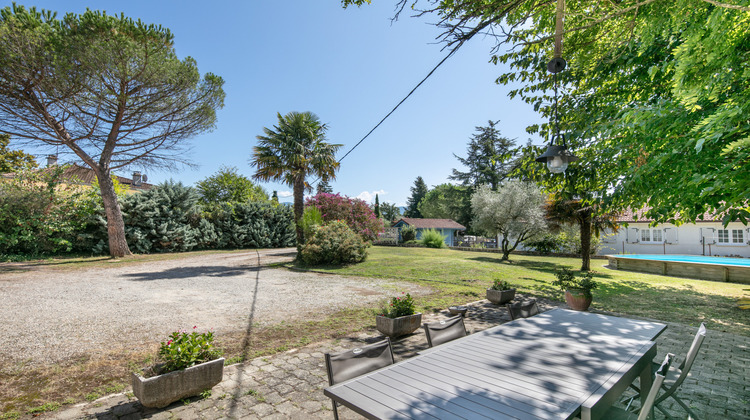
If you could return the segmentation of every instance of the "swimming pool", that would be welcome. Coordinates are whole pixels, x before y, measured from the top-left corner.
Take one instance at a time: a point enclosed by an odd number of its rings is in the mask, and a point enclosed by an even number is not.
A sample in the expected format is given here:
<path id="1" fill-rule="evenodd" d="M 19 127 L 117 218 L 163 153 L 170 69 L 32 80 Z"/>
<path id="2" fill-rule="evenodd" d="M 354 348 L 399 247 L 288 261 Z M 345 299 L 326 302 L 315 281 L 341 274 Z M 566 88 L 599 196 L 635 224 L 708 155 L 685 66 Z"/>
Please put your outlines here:
<path id="1" fill-rule="evenodd" d="M 750 284 L 750 259 L 740 258 L 716 257 L 689 255 L 665 255 L 634 254 L 630 255 L 608 255 L 610 268 L 625 270 L 708 280 L 737 282 Z"/>

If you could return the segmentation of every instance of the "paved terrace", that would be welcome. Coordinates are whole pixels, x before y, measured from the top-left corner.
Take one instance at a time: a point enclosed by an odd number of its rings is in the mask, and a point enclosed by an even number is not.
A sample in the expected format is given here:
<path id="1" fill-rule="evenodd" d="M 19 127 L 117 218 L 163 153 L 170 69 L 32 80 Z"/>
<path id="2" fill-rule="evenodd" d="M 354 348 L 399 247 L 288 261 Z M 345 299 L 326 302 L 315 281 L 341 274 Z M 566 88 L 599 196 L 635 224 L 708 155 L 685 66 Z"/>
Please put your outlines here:
<path id="1" fill-rule="evenodd" d="M 330 400 L 323 395 L 323 389 L 327 384 L 323 354 L 327 352 L 338 352 L 382 339 L 374 330 L 356 336 L 314 344 L 270 357 L 264 357 L 225 367 L 223 381 L 213 389 L 211 397 L 175 403 L 164 409 L 147 409 L 140 405 L 130 392 L 108 396 L 93 402 L 70 407 L 45 415 L 50 419 L 218 419 L 231 418 L 254 419 L 333 419 Z M 679 394 L 687 402 L 704 418 L 723 419 L 750 419 L 750 338 L 709 330 L 690 376 L 683 384 Z M 697 328 L 669 322 L 667 330 L 657 340 L 659 353 L 656 359 L 661 361 L 667 351 L 675 353 L 681 363 Z M 485 301 L 479 301 L 469 305 L 466 322 L 467 329 L 472 333 L 509 321 L 506 310 Z M 394 341 L 394 353 L 397 361 L 411 357 L 427 347 L 423 331 Z M 666 406 L 676 418 L 687 418 L 687 414 L 676 404 Z M 341 419 L 353 419 L 361 417 L 342 406 L 339 411 Z M 423 317 L 423 321 L 427 322 L 447 317 L 447 312 Z M 540 309 L 549 310 L 555 306 L 549 302 L 540 302 Z M 656 410 L 657 418 L 664 417 Z"/>

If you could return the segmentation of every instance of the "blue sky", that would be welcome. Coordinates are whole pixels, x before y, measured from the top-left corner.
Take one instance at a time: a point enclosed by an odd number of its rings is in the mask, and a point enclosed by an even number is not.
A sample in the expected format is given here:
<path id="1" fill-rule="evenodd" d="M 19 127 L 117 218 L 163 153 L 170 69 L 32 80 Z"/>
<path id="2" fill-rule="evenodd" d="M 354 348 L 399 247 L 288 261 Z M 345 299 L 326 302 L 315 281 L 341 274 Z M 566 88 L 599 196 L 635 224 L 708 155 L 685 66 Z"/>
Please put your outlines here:
<path id="1" fill-rule="evenodd" d="M 194 1 L 110 1 L 42 0 L 31 3 L 20 1 L 16 3 L 56 11 L 60 17 L 68 12 L 80 13 L 89 8 L 128 16 L 169 28 L 175 36 L 175 48 L 180 59 L 190 55 L 196 59 L 201 73 L 211 72 L 225 78 L 226 101 L 213 132 L 194 137 L 192 159 L 200 168 L 170 172 L 146 170 L 150 182 L 157 183 L 171 178 L 190 185 L 216 172 L 223 165 L 237 167 L 241 173 L 251 178 L 250 156 L 258 134 L 276 122 L 276 112 L 313 111 L 329 126 L 328 141 L 342 144 L 338 158 L 351 148 L 447 54 L 434 39 L 441 31 L 430 24 L 435 18 L 413 18 L 405 13 L 398 22 L 390 23 L 396 0 L 375 0 L 372 5 L 342 9 L 338 0 L 289 0 L 216 2 Z M 518 99 L 511 100 L 506 96 L 511 87 L 493 83 L 504 68 L 488 63 L 493 40 L 474 39 L 453 56 L 384 123 L 370 137 L 341 162 L 341 169 L 332 185 L 335 192 L 372 201 L 376 192 L 381 200 L 404 206 L 416 176 L 422 176 L 429 187 L 449 181 L 447 177 L 458 164 L 452 153 L 465 156 L 466 145 L 475 127 L 499 119 L 502 134 L 524 145 L 529 137 L 537 144 L 543 141 L 524 132 L 526 126 L 542 121 L 530 107 Z M 278 190 L 282 201 L 291 201 L 291 188 L 283 184 L 263 183 L 267 191 Z M 3 7 L 12 3 L 1 1 Z"/>

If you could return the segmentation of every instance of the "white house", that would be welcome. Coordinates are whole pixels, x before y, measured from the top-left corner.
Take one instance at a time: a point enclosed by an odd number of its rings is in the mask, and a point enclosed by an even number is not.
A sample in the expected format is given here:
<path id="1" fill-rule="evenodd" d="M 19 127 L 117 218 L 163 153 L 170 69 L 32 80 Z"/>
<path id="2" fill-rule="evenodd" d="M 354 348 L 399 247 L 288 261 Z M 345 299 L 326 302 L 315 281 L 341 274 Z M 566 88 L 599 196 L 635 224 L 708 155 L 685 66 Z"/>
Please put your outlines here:
<path id="1" fill-rule="evenodd" d="M 601 246 L 598 255 L 621 254 L 673 254 L 719 256 L 736 256 L 750 258 L 750 227 L 739 222 L 731 222 L 725 228 L 719 219 L 706 215 L 705 220 L 684 224 L 677 226 L 668 223 L 654 226 L 649 226 L 652 220 L 639 217 L 643 211 L 637 213 L 625 212 L 616 220 L 621 223 L 627 223 L 627 226 L 622 226 L 618 232 L 602 234 L 600 238 Z"/>

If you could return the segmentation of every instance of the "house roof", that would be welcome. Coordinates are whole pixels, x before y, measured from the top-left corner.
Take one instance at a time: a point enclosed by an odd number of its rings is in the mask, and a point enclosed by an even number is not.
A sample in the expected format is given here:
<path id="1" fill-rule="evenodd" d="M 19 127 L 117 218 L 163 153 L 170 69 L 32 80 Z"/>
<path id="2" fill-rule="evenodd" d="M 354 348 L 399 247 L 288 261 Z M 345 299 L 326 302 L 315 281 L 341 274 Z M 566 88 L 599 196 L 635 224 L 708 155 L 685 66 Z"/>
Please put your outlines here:
<path id="1" fill-rule="evenodd" d="M 407 224 L 416 228 L 425 229 L 451 229 L 464 230 L 467 228 L 451 219 L 434 219 L 412 218 L 401 218 L 392 225 L 394 225 L 401 221 Z"/>
<path id="2" fill-rule="evenodd" d="M 87 167 L 76 164 L 71 164 L 64 169 L 61 179 L 68 181 L 75 180 L 77 184 L 98 185 L 98 181 L 93 170 Z M 134 190 L 144 191 L 149 190 L 155 186 L 153 185 L 142 181 L 139 185 L 133 185 L 133 179 L 115 175 L 116 178 L 120 184 Z M 15 173 L 4 173 L 1 177 L 10 179 L 14 177 Z M 48 168 L 42 168 L 38 171 L 43 171 Z"/>

